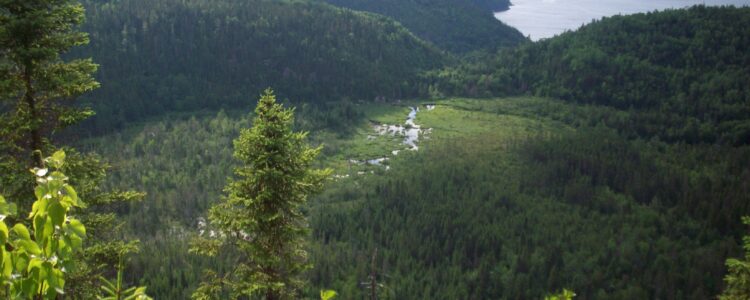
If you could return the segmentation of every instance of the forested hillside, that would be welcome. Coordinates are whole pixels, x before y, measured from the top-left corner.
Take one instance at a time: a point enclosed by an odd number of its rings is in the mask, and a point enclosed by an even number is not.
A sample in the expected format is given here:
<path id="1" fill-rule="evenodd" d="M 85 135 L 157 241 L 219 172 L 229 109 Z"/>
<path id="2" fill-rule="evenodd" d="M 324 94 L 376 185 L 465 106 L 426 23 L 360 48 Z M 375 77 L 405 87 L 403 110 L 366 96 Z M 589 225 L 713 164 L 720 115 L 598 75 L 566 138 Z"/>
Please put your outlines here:
<path id="1" fill-rule="evenodd" d="M 500 22 L 493 16 L 492 12 L 507 9 L 510 2 L 506 0 L 436 0 L 430 1 L 408 0 L 324 0 L 332 4 L 357 10 L 369 11 L 390 17 L 398 21 L 420 37 L 433 43 L 439 47 L 457 53 L 464 53 L 472 51 L 483 50 L 495 51 L 499 48 L 516 46 L 526 40 L 522 34 L 517 30 Z"/>
<path id="2" fill-rule="evenodd" d="M 325 145 L 323 164 L 342 167 L 348 177 L 339 177 L 308 207 L 314 233 L 310 251 L 315 267 L 309 273 L 308 295 L 322 288 L 332 288 L 349 298 L 361 298 L 370 292 L 360 284 L 375 275 L 380 297 L 395 299 L 430 298 L 525 299 L 542 297 L 550 291 L 571 288 L 583 299 L 707 299 L 721 292 L 725 258 L 740 255 L 741 217 L 750 213 L 750 152 L 741 131 L 747 122 L 747 87 L 738 84 L 748 75 L 744 45 L 748 35 L 745 28 L 734 26 L 747 21 L 748 9 L 697 8 L 606 19 L 553 39 L 501 51 L 486 65 L 470 64 L 429 72 L 421 84 L 432 85 L 433 96 L 442 93 L 474 96 L 536 94 L 562 99 L 527 98 L 437 101 L 438 109 L 420 114 L 420 123 L 434 131 L 420 152 L 390 156 L 389 170 L 361 174 L 345 163 L 361 148 L 378 148 L 370 144 L 369 122 L 391 120 L 388 105 L 374 109 L 346 102 L 320 110 L 301 105 L 299 127 L 313 130 L 312 140 Z M 86 144 L 113 158 L 117 167 L 110 180 L 110 188 L 138 187 L 151 195 L 144 206 L 131 206 L 127 219 L 132 233 L 142 238 L 146 252 L 161 250 L 164 256 L 138 255 L 131 266 L 144 277 L 129 279 L 147 284 L 156 296 L 185 298 L 200 278 L 195 274 L 205 267 L 226 267 L 227 261 L 208 261 L 187 255 L 183 243 L 201 220 L 202 212 L 218 197 L 223 179 L 234 164 L 229 158 L 230 141 L 249 120 L 222 113 L 194 118 L 186 116 L 147 125 L 141 129 L 90 141 Z"/>
<path id="3" fill-rule="evenodd" d="M 438 101 L 436 109 L 418 114 L 418 122 L 433 131 L 419 152 L 391 156 L 389 172 L 375 166 L 376 174 L 359 175 L 344 164 L 336 174 L 352 176 L 329 182 L 324 194 L 311 202 L 308 214 L 312 222 L 311 256 L 316 267 L 310 273 L 310 295 L 318 288 L 332 288 L 349 297 L 362 298 L 369 292 L 358 284 L 369 279 L 374 251 L 379 282 L 385 286 L 378 292 L 387 299 L 422 298 L 539 299 L 549 291 L 572 287 L 582 298 L 633 299 L 705 299 L 720 292 L 724 258 L 739 254 L 740 216 L 749 212 L 750 148 L 685 145 L 629 138 L 598 122 L 622 113 L 612 108 L 566 104 L 559 100 L 529 98 Z M 230 158 L 231 137 L 248 125 L 248 119 L 223 113 L 154 123 L 135 132 L 93 140 L 89 145 L 117 163 L 110 182 L 112 188 L 135 187 L 150 194 L 143 206 L 133 206 L 128 214 L 128 227 L 144 241 L 144 255 L 135 256 L 131 269 L 144 276 L 131 279 L 148 285 L 153 294 L 171 298 L 185 297 L 197 282 L 201 268 L 223 266 L 226 262 L 211 262 L 185 254 L 184 241 L 199 224 L 202 211 L 217 199 L 224 179 L 234 164 Z M 324 161 L 328 165 L 353 157 L 355 146 L 341 143 L 346 139 L 368 144 L 368 122 L 353 125 L 365 131 L 342 137 L 318 128 L 311 139 L 326 146 Z M 371 120 L 387 120 L 391 110 L 404 112 L 405 108 L 384 106 L 378 109 L 351 108 Z M 300 126 L 304 126 L 310 116 L 302 112 Z M 161 250 L 162 257 L 146 254 Z"/>
<path id="4" fill-rule="evenodd" d="M 0 0 L 0 277 L 0 297 L 24 299 L 154 299 L 319 299 L 446 299 L 567 299 L 544 296 L 557 291 L 583 299 L 714 299 L 720 292 L 750 299 L 750 252 L 741 260 L 726 259 L 742 256 L 750 203 L 750 8 L 703 7 L 606 18 L 554 38 L 532 43 L 493 18 L 490 11 L 507 8 L 508 0 L 381 0 L 82 0 L 87 10 L 75 0 Z"/>
<path id="5" fill-rule="evenodd" d="M 486 9 L 494 12 L 503 11 L 509 9 L 511 4 L 511 1 L 507 0 L 472 0 L 471 2 L 484 9 Z"/>
<path id="6" fill-rule="evenodd" d="M 630 136 L 694 143 L 715 143 L 741 145 L 750 142 L 750 84 L 750 32 L 750 8 L 722 8 L 697 6 L 686 10 L 671 10 L 655 13 L 609 17 L 557 37 L 503 51 L 484 60 L 430 73 L 427 80 L 445 94 L 476 96 L 527 94 L 555 97 L 574 102 L 609 106 L 623 110 L 636 112 L 623 119 L 604 120 Z"/>
<path id="7" fill-rule="evenodd" d="M 102 131 L 120 127 L 125 123 L 168 112 L 208 109 L 248 107 L 252 102 L 248 96 L 270 86 L 279 90 L 281 99 L 292 99 L 298 103 L 318 103 L 345 98 L 373 100 L 377 97 L 392 100 L 414 95 L 416 91 L 411 82 L 417 72 L 442 65 L 445 57 L 439 50 L 421 41 L 396 22 L 380 16 L 340 9 L 326 4 L 303 1 L 251 1 L 157 0 L 91 1 L 86 1 L 87 22 L 84 28 L 91 35 L 91 45 L 76 52 L 75 56 L 91 57 L 102 66 L 96 78 L 102 83 L 102 88 L 86 96 L 84 101 L 91 102 L 97 115 L 87 126 Z"/>

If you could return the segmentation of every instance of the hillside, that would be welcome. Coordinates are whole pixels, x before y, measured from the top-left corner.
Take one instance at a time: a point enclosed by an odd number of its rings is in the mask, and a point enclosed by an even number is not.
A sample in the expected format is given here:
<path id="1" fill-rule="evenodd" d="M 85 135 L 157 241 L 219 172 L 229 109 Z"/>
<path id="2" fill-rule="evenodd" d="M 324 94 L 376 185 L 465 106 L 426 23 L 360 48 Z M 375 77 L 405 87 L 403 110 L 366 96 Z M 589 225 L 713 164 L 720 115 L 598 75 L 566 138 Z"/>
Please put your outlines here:
<path id="1" fill-rule="evenodd" d="M 386 289 L 380 292 L 397 299 L 432 298 L 520 299 L 539 298 L 551 290 L 573 288 L 582 298 L 645 299 L 675 297 L 679 299 L 704 299 L 720 291 L 724 257 L 740 252 L 735 238 L 739 217 L 747 212 L 750 147 L 693 146 L 644 140 L 631 140 L 596 122 L 620 113 L 612 108 L 575 105 L 558 100 L 531 98 L 475 100 L 457 99 L 438 101 L 431 111 L 422 105 L 415 122 L 429 131 L 416 152 L 402 151 L 395 155 L 390 150 L 403 148 L 401 138 L 378 135 L 372 124 L 399 124 L 410 111 L 406 106 L 359 104 L 342 110 L 356 111 L 354 121 L 346 121 L 346 114 L 328 115 L 351 125 L 352 133 L 343 135 L 321 127 L 310 126 L 311 112 L 301 109 L 299 126 L 313 130 L 310 141 L 326 146 L 321 164 L 336 170 L 324 193 L 311 202 L 308 214 L 312 222 L 311 256 L 316 266 L 309 275 L 313 285 L 307 294 L 314 294 L 318 288 L 333 288 L 349 298 L 362 298 L 366 292 L 357 285 L 369 275 L 371 255 L 378 250 L 377 266 Z M 209 204 L 216 201 L 231 167 L 231 138 L 251 124 L 239 113 L 221 113 L 213 115 L 174 118 L 145 125 L 132 131 L 88 141 L 87 148 L 101 151 L 116 167 L 109 180 L 110 188 L 135 187 L 150 194 L 145 203 L 130 208 L 127 216 L 129 231 L 144 241 L 145 253 L 134 258 L 132 269 L 157 297 L 182 298 L 195 286 L 200 268 L 224 264 L 188 255 L 182 246 Z M 351 163 L 386 156 L 385 165 Z M 722 206 L 707 200 L 722 197 Z M 157 257 L 148 254 L 158 250 L 164 255 Z"/>
<path id="2" fill-rule="evenodd" d="M 324 193 L 311 202 L 308 213 L 313 233 L 310 252 L 315 268 L 308 274 L 312 284 L 305 293 L 313 296 L 320 288 L 332 288 L 352 299 L 366 296 L 359 283 L 369 278 L 374 252 L 381 294 L 394 299 L 432 298 L 519 299 L 540 298 L 550 291 L 571 288 L 583 299 L 708 299 L 721 292 L 725 258 L 740 255 L 741 216 L 750 214 L 750 148 L 741 134 L 747 121 L 747 88 L 739 83 L 749 75 L 743 48 L 748 39 L 745 27 L 748 9 L 701 8 L 608 18 L 556 38 L 501 51 L 485 65 L 470 63 L 427 73 L 420 85 L 432 84 L 432 92 L 476 96 L 535 94 L 557 98 L 533 97 L 435 100 L 403 103 L 422 108 L 415 121 L 430 133 L 416 151 L 392 152 L 403 144 L 399 136 L 380 135 L 373 124 L 399 124 L 409 112 L 409 107 L 348 101 L 327 103 L 324 108 L 298 105 L 298 127 L 312 131 L 311 142 L 326 146 L 320 164 L 337 170 Z M 181 114 L 85 142 L 86 149 L 100 151 L 116 165 L 108 184 L 110 188 L 135 187 L 150 194 L 144 205 L 130 207 L 125 214 L 130 234 L 142 239 L 146 254 L 161 250 L 162 256 L 138 255 L 130 266 L 136 275 L 159 298 L 185 298 L 196 285 L 201 268 L 226 266 L 228 260 L 209 261 L 187 254 L 184 245 L 206 209 L 217 197 L 232 165 L 230 142 L 240 129 L 251 125 L 241 109 L 205 115 Z M 430 110 L 424 104 L 438 105 Z"/>
<path id="3" fill-rule="evenodd" d="M 518 30 L 502 23 L 493 17 L 492 11 L 506 10 L 510 2 L 506 0 L 489 1 L 485 0 L 444 0 L 430 1 L 408 0 L 324 0 L 328 3 L 357 10 L 373 12 L 393 18 L 408 28 L 418 36 L 433 43 L 439 47 L 455 53 L 463 53 L 480 50 L 494 51 L 499 48 L 515 46 L 527 40 Z"/>
<path id="4" fill-rule="evenodd" d="M 437 49 L 416 38 L 406 29 L 395 22 L 380 16 L 340 9 L 329 5 L 304 1 L 267 1 L 143 0 L 87 1 L 88 17 L 84 30 L 90 32 L 91 44 L 73 54 L 92 58 L 102 66 L 97 76 L 103 87 L 86 96 L 84 101 L 92 103 L 97 116 L 87 124 L 90 129 L 105 131 L 121 127 L 126 123 L 169 112 L 225 108 L 247 108 L 259 92 L 271 85 L 279 91 L 281 99 L 293 99 L 298 102 L 316 103 L 344 99 L 398 99 L 415 94 L 410 83 L 419 71 L 440 66 L 446 57 Z"/>
<path id="5" fill-rule="evenodd" d="M 491 17 L 490 10 L 506 8 L 506 0 L 323 0 L 85 0 L 91 45 L 67 51 L 87 39 L 75 30 L 84 12 L 75 1 L 23 1 L 0 2 L 0 63 L 0 119 L 0 189 L 10 201 L 0 196 L 0 255 L 5 260 L 0 297 L 30 298 L 97 298 L 95 294 L 147 293 L 155 299 L 318 299 L 336 292 L 339 299 L 540 299 L 568 288 L 580 299 L 711 299 L 736 285 L 741 297 L 750 297 L 750 236 L 750 51 L 750 8 L 703 7 L 606 18 L 550 39 L 532 43 Z M 98 115 L 81 126 L 69 127 L 90 114 L 68 112 L 80 93 Z M 102 66 L 96 77 L 102 88 L 89 77 L 95 68 L 87 63 L 66 68 L 63 60 L 86 56 Z M 745 261 L 726 261 L 745 251 Z M 59 147 L 68 152 L 42 158 Z"/>
<path id="6" fill-rule="evenodd" d="M 484 9 L 489 10 L 495 12 L 501 11 L 508 10 L 511 4 L 511 1 L 507 0 L 473 0 L 472 2 L 476 5 Z"/>
<path id="7" fill-rule="evenodd" d="M 714 143 L 744 145 L 750 141 L 750 60 L 750 8 L 710 7 L 697 6 L 686 10 L 670 10 L 659 12 L 606 18 L 554 38 L 504 51 L 481 61 L 433 72 L 425 79 L 438 90 L 449 95 L 468 95 L 478 97 L 527 94 L 555 97 L 574 102 L 608 106 L 623 110 L 639 112 L 624 119 L 603 120 L 632 137 L 657 138 L 668 141 L 681 141 L 689 143 Z"/>

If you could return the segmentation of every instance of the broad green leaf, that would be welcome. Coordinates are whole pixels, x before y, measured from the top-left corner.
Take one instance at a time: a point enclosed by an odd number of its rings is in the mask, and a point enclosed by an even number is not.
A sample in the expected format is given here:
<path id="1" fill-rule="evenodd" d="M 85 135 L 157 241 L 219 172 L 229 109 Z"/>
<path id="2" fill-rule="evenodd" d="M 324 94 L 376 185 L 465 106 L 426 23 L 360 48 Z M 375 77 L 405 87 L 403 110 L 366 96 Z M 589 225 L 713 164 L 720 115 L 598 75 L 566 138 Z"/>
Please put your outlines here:
<path id="1" fill-rule="evenodd" d="M 24 251 L 20 251 L 21 250 L 20 248 L 21 246 L 16 244 L 15 246 L 20 249 L 19 252 L 18 251 L 14 251 L 11 255 L 11 259 L 13 262 L 13 269 L 16 270 L 25 270 L 27 267 L 30 260 L 29 254 Z"/>
<path id="2" fill-rule="evenodd" d="M 61 168 L 64 164 L 65 158 L 66 156 L 64 151 L 60 150 L 61 151 L 56 151 L 52 156 L 46 159 L 47 163 L 51 165 L 53 167 L 57 169 Z"/>
<path id="3" fill-rule="evenodd" d="M 33 221 L 34 237 L 37 242 L 42 242 L 47 238 L 51 236 L 46 235 L 45 232 L 44 228 L 48 218 L 47 217 L 46 215 L 41 215 L 39 214 L 34 217 Z"/>
<path id="4" fill-rule="evenodd" d="M 36 292 L 37 286 L 37 281 L 32 278 L 29 278 L 22 280 L 21 287 L 22 292 L 27 295 L 32 295 Z"/>
<path id="5" fill-rule="evenodd" d="M 82 243 L 82 239 L 78 236 L 74 234 L 68 234 L 70 233 L 66 223 L 64 228 L 67 234 L 63 235 L 63 240 L 65 243 L 70 249 L 72 251 L 81 247 Z"/>
<path id="6" fill-rule="evenodd" d="M 12 227 L 12 231 L 20 238 L 26 240 L 31 240 L 29 231 L 28 230 L 23 224 L 18 223 Z"/>
<path id="7" fill-rule="evenodd" d="M 70 219 L 70 220 L 69 224 L 66 224 L 68 229 L 75 233 L 78 237 L 83 238 L 85 237 L 86 233 L 84 225 L 78 220 L 76 219 Z"/>
<path id="8" fill-rule="evenodd" d="M 44 214 L 46 213 L 49 200 L 47 196 L 40 198 L 32 205 L 32 210 L 29 215 L 29 218 L 33 218 L 35 215 Z"/>
<path id="9" fill-rule="evenodd" d="M 3 252 L 2 254 L 3 260 L 2 270 L 2 274 L 4 278 L 10 278 L 12 274 L 13 270 L 13 265 L 11 259 L 11 253 L 7 252 Z"/>
<path id="10" fill-rule="evenodd" d="M 59 270 L 51 267 L 47 274 L 47 281 L 50 287 L 58 294 L 64 294 L 64 289 L 65 282 L 63 273 Z"/>
<path id="11" fill-rule="evenodd" d="M 320 292 L 320 296 L 321 300 L 329 300 L 334 298 L 338 295 L 336 291 L 330 290 L 321 290 Z"/>
<path id="12" fill-rule="evenodd" d="M 43 243 L 44 248 L 43 250 L 45 255 L 49 257 L 54 256 L 58 249 L 59 239 L 55 238 L 54 234 L 54 230 L 50 221 L 48 220 L 45 225 L 45 235 L 47 239 L 45 243 Z"/>
<path id="13" fill-rule="evenodd" d="M 69 196 L 71 200 L 71 202 L 74 206 L 82 208 L 86 208 L 86 204 L 82 202 L 78 196 L 77 193 L 73 187 L 69 185 L 64 185 L 64 189 L 66 193 L 68 197 Z"/>
<path id="14" fill-rule="evenodd" d="M 58 242 L 57 250 L 61 257 L 66 258 L 64 257 L 69 257 L 72 253 L 73 251 L 68 243 L 71 240 L 64 238 L 64 237 L 56 241 Z"/>
<path id="15" fill-rule="evenodd" d="M 53 226 L 58 226 L 62 227 L 63 223 L 65 220 L 66 209 L 58 202 L 54 202 L 56 203 L 52 203 L 49 207 L 49 216 L 51 220 Z"/>
<path id="16" fill-rule="evenodd" d="M 29 263 L 27 267 L 27 272 L 31 272 L 34 268 L 42 268 L 42 264 L 45 262 L 41 259 L 37 258 L 32 258 Z"/>
<path id="17" fill-rule="evenodd" d="M 30 254 L 36 255 L 40 255 L 41 254 L 41 250 L 38 244 L 33 241 L 29 240 L 19 240 L 15 243 L 19 246 L 26 252 Z"/>
<path id="18" fill-rule="evenodd" d="M 16 212 L 16 208 L 15 204 L 5 202 L 5 200 L 0 194 L 0 221 L 3 221 L 6 217 L 10 215 L 14 215 Z"/>
<path id="19" fill-rule="evenodd" d="M 6 241 L 7 242 L 9 234 L 9 231 L 6 224 L 4 222 L 0 221 L 0 245 L 5 245 Z"/>

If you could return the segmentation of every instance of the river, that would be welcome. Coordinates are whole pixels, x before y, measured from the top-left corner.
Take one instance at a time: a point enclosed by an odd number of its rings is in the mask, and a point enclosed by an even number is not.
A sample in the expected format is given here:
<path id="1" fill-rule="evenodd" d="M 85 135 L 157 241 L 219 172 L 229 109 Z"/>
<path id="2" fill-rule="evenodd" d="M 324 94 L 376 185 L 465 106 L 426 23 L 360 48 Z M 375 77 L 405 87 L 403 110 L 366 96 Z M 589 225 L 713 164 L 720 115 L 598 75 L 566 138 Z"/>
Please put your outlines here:
<path id="1" fill-rule="evenodd" d="M 554 36 L 568 30 L 574 30 L 585 24 L 602 17 L 620 14 L 629 14 L 674 8 L 681 8 L 699 4 L 712 5 L 726 5 L 745 6 L 750 5 L 750 0 L 621 0 L 512 0 L 512 5 L 509 10 L 495 13 L 495 17 L 507 24 L 516 28 L 533 40 L 537 40 Z"/>
<path id="2" fill-rule="evenodd" d="M 417 114 L 421 111 L 420 106 L 412 106 L 403 125 L 399 124 L 395 125 L 383 124 L 377 124 L 373 125 L 373 132 L 379 136 L 384 136 L 386 135 L 404 137 L 400 146 L 391 151 L 391 156 L 396 156 L 402 151 L 419 151 L 418 143 L 423 136 L 432 133 L 432 128 L 422 129 L 421 125 L 416 123 Z M 359 165 L 385 166 L 385 170 L 389 170 L 390 166 L 384 164 L 390 159 L 388 156 L 362 160 L 350 159 L 348 163 Z M 437 106 L 429 104 L 422 107 L 428 111 L 433 110 Z M 334 178 L 345 178 L 349 175 L 338 175 Z M 378 138 L 369 134 L 368 139 Z M 358 173 L 360 175 L 367 174 L 363 170 Z"/>

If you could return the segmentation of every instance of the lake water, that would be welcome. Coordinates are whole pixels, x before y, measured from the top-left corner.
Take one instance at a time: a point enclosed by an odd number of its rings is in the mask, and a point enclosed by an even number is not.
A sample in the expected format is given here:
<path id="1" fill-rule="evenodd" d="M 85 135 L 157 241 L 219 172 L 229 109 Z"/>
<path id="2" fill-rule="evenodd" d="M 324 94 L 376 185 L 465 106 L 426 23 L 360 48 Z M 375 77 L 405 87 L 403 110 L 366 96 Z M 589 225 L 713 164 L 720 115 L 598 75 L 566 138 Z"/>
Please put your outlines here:
<path id="1" fill-rule="evenodd" d="M 602 17 L 620 14 L 629 14 L 674 8 L 681 8 L 698 4 L 713 5 L 725 5 L 746 6 L 750 5 L 750 0 L 621 0 L 511 0 L 512 5 L 508 11 L 500 12 L 495 14 L 496 18 L 511 26 L 515 27 L 525 35 L 530 36 L 533 41 L 554 36 L 568 30 L 574 30 L 585 24 Z"/>

